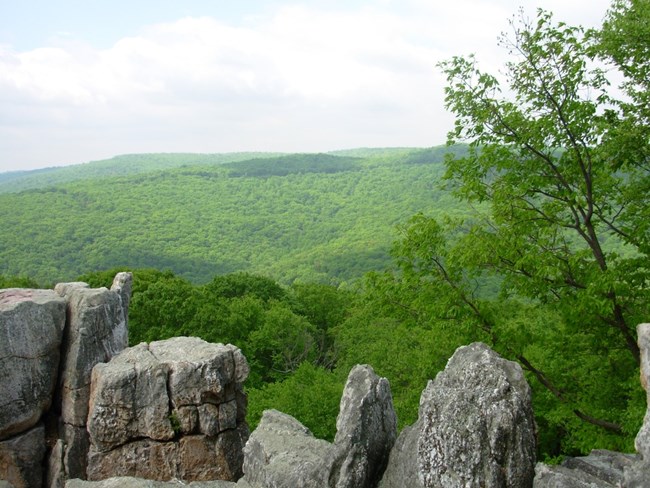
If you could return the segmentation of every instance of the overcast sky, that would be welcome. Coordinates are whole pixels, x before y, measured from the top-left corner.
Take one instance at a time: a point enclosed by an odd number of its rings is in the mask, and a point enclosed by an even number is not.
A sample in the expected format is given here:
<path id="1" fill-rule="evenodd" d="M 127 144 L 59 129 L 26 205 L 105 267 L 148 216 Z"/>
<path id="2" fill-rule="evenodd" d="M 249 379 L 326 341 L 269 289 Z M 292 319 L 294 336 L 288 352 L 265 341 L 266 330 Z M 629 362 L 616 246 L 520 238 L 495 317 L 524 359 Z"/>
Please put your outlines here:
<path id="1" fill-rule="evenodd" d="M 92 161 L 126 153 L 266 151 L 313 152 L 359 147 L 430 146 L 443 144 L 454 119 L 443 108 L 444 81 L 435 64 L 456 54 L 476 53 L 483 69 L 497 71 L 506 54 L 495 45 L 497 36 L 508 29 L 508 21 L 521 5 L 531 17 L 539 6 L 555 12 L 555 19 L 587 26 L 599 25 L 610 2 L 603 0 L 311 0 L 303 1 L 245 0 L 0 0 L 0 172 Z"/>

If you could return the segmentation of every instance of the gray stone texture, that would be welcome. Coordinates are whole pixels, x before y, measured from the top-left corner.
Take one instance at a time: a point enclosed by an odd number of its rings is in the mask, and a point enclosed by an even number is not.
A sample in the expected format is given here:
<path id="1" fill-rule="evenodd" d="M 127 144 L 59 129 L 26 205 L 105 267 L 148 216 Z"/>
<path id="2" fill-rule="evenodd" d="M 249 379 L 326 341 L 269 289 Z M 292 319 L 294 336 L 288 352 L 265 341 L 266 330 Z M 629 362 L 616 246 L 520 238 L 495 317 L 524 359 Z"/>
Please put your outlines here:
<path id="1" fill-rule="evenodd" d="M 107 363 L 97 364 L 93 370 L 87 429 L 90 435 L 91 448 L 88 458 L 88 479 L 95 480 L 116 476 L 134 476 L 164 481 L 175 477 L 187 481 L 218 479 L 235 481 L 240 477 L 243 460 L 243 447 L 248 437 L 248 429 L 237 406 L 245 402 L 242 384 L 249 372 L 247 363 L 239 349 L 231 345 L 211 344 L 197 338 L 179 337 L 149 344 L 143 343 L 125 350 Z"/>
<path id="2" fill-rule="evenodd" d="M 369 365 L 357 365 L 350 371 L 340 403 L 340 412 L 337 418 L 337 431 L 334 443 L 341 454 L 342 459 L 336 488 L 375 487 L 385 469 L 390 452 L 397 436 L 397 419 L 394 411 L 390 387 L 387 380 L 376 375 Z"/>
<path id="3" fill-rule="evenodd" d="M 503 359 L 482 342 L 458 348 L 444 370 L 429 382 L 421 397 L 419 416 L 422 422 L 418 446 L 419 477 L 425 487 L 493 488 L 502 487 L 523 488 L 532 486 L 535 462 L 536 430 L 531 401 L 531 392 L 519 364 Z"/>
<path id="4" fill-rule="evenodd" d="M 53 393 L 56 385 L 60 356 L 60 349 L 65 321 L 65 301 L 51 290 L 11 289 L 0 290 L 0 441 L 25 431 L 37 424 L 43 415 L 51 406 Z"/>
<path id="5" fill-rule="evenodd" d="M 177 488 L 185 486 L 193 488 L 234 488 L 239 486 L 233 482 L 215 480 L 198 482 L 185 483 L 178 480 L 164 482 L 132 477 L 114 477 L 99 481 L 85 481 L 77 479 L 69 480 L 64 487 L 69 488 Z"/>
<path id="6" fill-rule="evenodd" d="M 650 405 L 650 390 L 649 386 L 650 370 L 650 323 L 647 323 L 638 325 L 637 330 L 638 343 L 641 357 L 641 367 L 640 378 L 641 384 L 646 392 L 647 404 Z M 637 435 L 635 441 L 635 446 L 637 451 L 646 461 L 650 461 L 650 407 L 646 412 L 642 426 Z"/>
<path id="7" fill-rule="evenodd" d="M 43 479 L 43 468 L 42 464 L 45 453 L 45 433 L 43 425 L 39 424 L 31 429 L 12 438 L 0 441 L 0 476 L 5 480 L 13 484 L 15 488 L 41 488 Z"/>
<path id="8" fill-rule="evenodd" d="M 131 274 L 125 272 L 117 282 L 123 287 L 115 290 L 105 288 L 91 289 L 86 283 L 78 282 L 56 284 L 55 291 L 67 301 L 67 317 L 62 350 L 62 363 L 59 379 L 57 407 L 60 413 L 60 437 L 64 443 L 63 464 L 66 478 L 86 478 L 87 456 L 90 445 L 86 425 L 88 414 L 90 395 L 91 374 L 94 366 L 108 361 L 128 345 L 127 315 L 122 303 L 130 286 Z"/>
<path id="9" fill-rule="evenodd" d="M 524 488 L 532 486 L 535 462 L 535 426 L 531 403 L 531 393 L 520 366 L 501 357 L 484 344 L 476 343 L 458 349 L 449 361 L 444 371 L 428 384 L 421 397 L 418 423 L 401 434 L 390 460 L 385 477 L 380 486 L 384 488 L 402 486 L 433 488 L 492 488 L 501 487 Z"/>

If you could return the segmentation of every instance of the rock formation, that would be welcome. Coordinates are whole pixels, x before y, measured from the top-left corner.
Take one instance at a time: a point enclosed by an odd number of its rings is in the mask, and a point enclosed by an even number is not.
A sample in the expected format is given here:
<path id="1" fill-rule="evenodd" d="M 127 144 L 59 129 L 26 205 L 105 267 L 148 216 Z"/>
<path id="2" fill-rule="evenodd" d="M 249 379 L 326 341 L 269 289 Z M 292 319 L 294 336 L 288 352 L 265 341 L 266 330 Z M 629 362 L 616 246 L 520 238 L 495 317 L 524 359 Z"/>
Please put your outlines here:
<path id="1" fill-rule="evenodd" d="M 378 377 L 369 366 L 357 366 L 351 370 L 342 396 L 334 443 L 316 439 L 299 421 L 278 411 L 266 411 L 257 429 L 249 436 L 245 421 L 246 399 L 242 385 L 250 370 L 239 348 L 183 337 L 127 348 L 127 319 L 131 285 L 130 273 L 118 273 L 111 288 L 90 289 L 85 283 L 64 283 L 51 290 L 0 289 L 0 488 L 172 488 L 179 485 L 200 488 L 375 488 L 533 487 L 538 488 L 638 488 L 650 486 L 650 408 L 636 439 L 637 455 L 594 450 L 589 456 L 568 459 L 560 466 L 536 465 L 534 472 L 535 430 L 528 388 L 520 367 L 479 343 L 459 348 L 441 373 L 428 384 L 421 397 L 418 421 L 396 437 L 396 420 L 387 379 Z M 638 327 L 638 339 L 641 352 L 641 382 L 650 399 L 650 323 Z"/>
<path id="2" fill-rule="evenodd" d="M 91 446 L 88 458 L 88 480 L 98 480 L 114 476 L 134 476 L 162 481 L 176 478 L 188 481 L 201 480 L 236 480 L 241 476 L 242 450 L 249 434 L 245 420 L 246 404 L 242 384 L 248 375 L 248 364 L 238 348 L 230 345 L 211 344 L 197 338 L 179 337 L 172 339 L 135 346 L 127 349 L 107 363 L 97 364 L 93 370 L 87 429 L 90 435 Z"/>
<path id="3" fill-rule="evenodd" d="M 49 486 L 54 487 L 63 486 L 64 478 L 71 476 L 85 477 L 85 462 L 89 445 L 86 427 L 91 369 L 99 362 L 107 361 L 127 345 L 127 310 L 124 304 L 128 301 L 132 279 L 130 273 L 119 273 L 111 290 L 105 288 L 91 289 L 84 283 L 59 284 L 54 290 L 9 289 L 0 291 L 0 370 L 2 374 L 0 385 L 0 477 L 10 481 L 16 488 Z M 51 445 L 49 460 L 45 463 L 46 445 Z M 47 473 L 43 473 L 43 465 L 48 465 Z"/>
<path id="4" fill-rule="evenodd" d="M 421 397 L 418 422 L 410 429 L 404 429 L 393 452 L 387 470 L 380 486 L 386 488 L 407 486 L 431 488 L 500 487 L 524 488 L 532 486 L 535 461 L 535 428 L 530 389 L 518 364 L 501 358 L 484 344 L 476 343 L 458 349 L 448 363 L 444 371 L 428 384 Z"/>
<path id="5" fill-rule="evenodd" d="M 349 374 L 341 401 L 341 407 L 337 422 L 337 432 L 334 443 L 314 438 L 309 430 L 292 417 L 274 410 L 265 411 L 258 427 L 253 433 L 245 448 L 244 476 L 240 484 L 254 488 L 280 487 L 349 488 L 370 488 L 375 486 L 383 471 L 396 436 L 396 421 L 389 384 L 385 378 L 379 378 L 369 366 L 356 366 Z"/>
<path id="6" fill-rule="evenodd" d="M 2 379 L 0 383 L 0 440 L 5 439 L 34 427 L 40 420 L 43 414 L 50 408 L 57 379 L 61 343 L 65 321 L 65 300 L 51 290 L 7 289 L 0 291 L 0 372 Z"/>

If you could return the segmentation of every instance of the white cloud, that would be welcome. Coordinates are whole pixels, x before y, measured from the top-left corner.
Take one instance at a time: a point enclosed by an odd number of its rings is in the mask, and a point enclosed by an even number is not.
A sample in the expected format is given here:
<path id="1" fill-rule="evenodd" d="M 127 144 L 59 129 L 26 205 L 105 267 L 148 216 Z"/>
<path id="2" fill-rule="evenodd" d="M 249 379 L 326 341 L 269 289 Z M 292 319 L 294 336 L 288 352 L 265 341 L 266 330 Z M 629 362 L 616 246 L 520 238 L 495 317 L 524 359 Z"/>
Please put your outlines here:
<path id="1" fill-rule="evenodd" d="M 490 66 L 503 58 L 496 47 L 496 36 L 507 27 L 507 17 L 515 11 L 511 1 L 456 0 L 452 2 L 409 0 L 401 3 L 383 1 L 349 10 L 327 10 L 295 5 L 282 7 L 269 16 L 236 27 L 209 17 L 191 17 L 143 28 L 137 36 L 123 38 L 108 49 L 100 50 L 61 38 L 49 46 L 22 53 L 0 47 L 0 169 L 84 161 L 126 152 L 266 150 L 324 150 L 355 146 L 430 145 L 443 143 L 452 118 L 442 110 L 443 81 L 434 64 L 453 55 L 480 50 L 479 57 Z"/>

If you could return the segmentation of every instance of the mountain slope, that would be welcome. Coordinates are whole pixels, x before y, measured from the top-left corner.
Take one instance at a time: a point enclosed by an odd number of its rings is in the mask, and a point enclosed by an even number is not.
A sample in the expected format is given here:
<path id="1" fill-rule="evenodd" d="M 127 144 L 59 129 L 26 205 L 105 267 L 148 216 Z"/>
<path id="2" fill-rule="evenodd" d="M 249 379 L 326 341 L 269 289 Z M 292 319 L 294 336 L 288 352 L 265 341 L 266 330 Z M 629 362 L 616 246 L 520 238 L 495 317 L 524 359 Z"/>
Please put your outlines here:
<path id="1" fill-rule="evenodd" d="M 0 274 L 28 275 L 42 282 L 73 279 L 81 273 L 118 266 L 169 269 L 196 282 L 206 282 L 216 274 L 236 271 L 249 271 L 268 275 L 285 282 L 297 280 L 338 283 L 355 279 L 370 270 L 383 268 L 389 261 L 389 249 L 396 236 L 395 226 L 417 212 L 436 213 L 452 211 L 455 204 L 447 194 L 438 189 L 444 150 L 435 149 L 398 152 L 399 157 L 363 158 L 327 155 L 293 155 L 227 164 L 189 165 L 167 170 L 113 177 L 103 176 L 14 193 L 0 194 Z"/>

